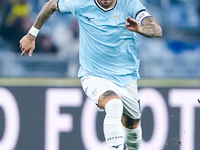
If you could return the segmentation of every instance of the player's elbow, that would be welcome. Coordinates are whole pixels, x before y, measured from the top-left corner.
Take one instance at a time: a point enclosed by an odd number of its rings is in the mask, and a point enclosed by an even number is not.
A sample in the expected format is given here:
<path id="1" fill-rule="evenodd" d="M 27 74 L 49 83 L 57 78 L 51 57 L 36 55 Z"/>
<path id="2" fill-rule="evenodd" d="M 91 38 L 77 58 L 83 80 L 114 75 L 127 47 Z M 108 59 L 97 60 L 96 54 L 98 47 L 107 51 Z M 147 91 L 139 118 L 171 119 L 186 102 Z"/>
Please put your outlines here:
<path id="1" fill-rule="evenodd" d="M 151 38 L 155 38 L 162 37 L 162 28 L 160 26 L 156 26 L 154 31 L 151 35 Z"/>
<path id="2" fill-rule="evenodd" d="M 57 4 L 57 0 L 51 0 L 49 1 L 45 4 L 47 8 L 48 8 L 53 12 L 58 10 Z"/>
<path id="3" fill-rule="evenodd" d="M 159 25 L 158 33 L 157 37 L 162 37 L 162 29 Z"/>

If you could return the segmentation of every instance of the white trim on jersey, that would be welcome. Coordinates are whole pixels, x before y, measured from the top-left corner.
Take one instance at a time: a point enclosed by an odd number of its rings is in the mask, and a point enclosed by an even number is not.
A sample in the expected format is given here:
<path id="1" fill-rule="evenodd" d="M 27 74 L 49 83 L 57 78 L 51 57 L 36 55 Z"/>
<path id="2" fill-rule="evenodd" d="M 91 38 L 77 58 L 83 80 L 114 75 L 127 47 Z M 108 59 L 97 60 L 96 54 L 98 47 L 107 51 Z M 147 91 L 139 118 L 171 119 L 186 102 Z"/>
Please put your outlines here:
<path id="1" fill-rule="evenodd" d="M 116 5 L 111 8 L 106 9 L 101 6 L 98 2 L 97 0 L 95 0 L 95 1 L 99 8 L 100 7 L 102 10 L 107 11 L 112 10 Z M 117 2 L 116 1 L 116 3 L 117 3 Z"/>

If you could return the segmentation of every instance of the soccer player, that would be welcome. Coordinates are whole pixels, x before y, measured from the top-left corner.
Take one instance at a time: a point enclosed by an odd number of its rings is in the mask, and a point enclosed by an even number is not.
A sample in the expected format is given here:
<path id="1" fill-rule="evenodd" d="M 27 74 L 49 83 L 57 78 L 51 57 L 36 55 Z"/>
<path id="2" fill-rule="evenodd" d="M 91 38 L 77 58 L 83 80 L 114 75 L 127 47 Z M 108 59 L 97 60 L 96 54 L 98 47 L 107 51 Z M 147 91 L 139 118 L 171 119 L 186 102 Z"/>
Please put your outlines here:
<path id="1" fill-rule="evenodd" d="M 21 39 L 20 43 L 21 51 L 22 51 L 21 56 L 28 52 L 31 57 L 35 46 L 35 39 L 39 31 L 43 25 L 55 11 L 65 12 L 74 14 L 78 19 L 80 31 L 80 44 L 79 57 L 81 66 L 78 75 L 81 79 L 82 86 L 85 93 L 98 107 L 100 110 L 104 110 L 106 113 L 103 125 L 104 127 L 104 131 L 105 139 L 110 150 L 123 150 L 124 143 L 125 143 L 127 150 L 137 150 L 141 147 L 142 135 L 140 120 L 141 115 L 140 108 L 140 102 L 137 89 L 137 79 L 139 79 L 139 75 L 138 71 L 139 67 L 139 60 L 137 52 L 138 41 L 136 34 L 137 33 L 150 38 L 162 36 L 162 29 L 152 16 L 148 13 L 147 9 L 143 6 L 139 0 L 49 0 L 44 6 L 37 17 L 30 31 Z"/>

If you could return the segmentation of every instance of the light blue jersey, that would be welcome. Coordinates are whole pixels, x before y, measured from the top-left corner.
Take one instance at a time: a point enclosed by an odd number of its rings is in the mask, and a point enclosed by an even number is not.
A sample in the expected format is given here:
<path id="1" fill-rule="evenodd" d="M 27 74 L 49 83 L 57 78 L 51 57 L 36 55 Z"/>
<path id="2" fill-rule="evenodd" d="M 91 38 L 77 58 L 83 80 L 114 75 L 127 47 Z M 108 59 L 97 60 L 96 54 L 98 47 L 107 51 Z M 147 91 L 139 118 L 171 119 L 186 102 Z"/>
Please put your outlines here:
<path id="1" fill-rule="evenodd" d="M 80 77 L 89 75 L 96 76 L 107 79 L 120 86 L 125 86 L 133 80 L 139 79 L 139 60 L 137 52 L 138 42 L 137 38 L 135 33 L 130 31 L 125 27 L 126 19 L 129 16 L 135 19 L 137 14 L 146 8 L 137 0 L 118 0 L 114 8 L 106 10 L 101 7 L 95 0 L 61 0 L 57 3 L 60 11 L 74 14 L 78 18 L 80 33 L 80 44 L 79 57 L 81 66 L 79 70 L 78 76 Z"/>

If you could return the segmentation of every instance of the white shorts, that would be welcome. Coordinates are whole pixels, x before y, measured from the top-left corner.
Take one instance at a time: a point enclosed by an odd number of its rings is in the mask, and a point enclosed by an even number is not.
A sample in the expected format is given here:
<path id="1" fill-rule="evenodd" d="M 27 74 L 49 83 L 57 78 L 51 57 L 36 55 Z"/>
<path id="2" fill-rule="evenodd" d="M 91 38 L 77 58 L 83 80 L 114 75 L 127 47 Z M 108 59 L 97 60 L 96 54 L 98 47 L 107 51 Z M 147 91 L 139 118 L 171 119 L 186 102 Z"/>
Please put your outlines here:
<path id="1" fill-rule="evenodd" d="M 105 92 L 109 90 L 111 90 L 113 91 L 119 96 L 123 103 L 123 113 L 127 115 L 133 119 L 138 119 L 141 117 L 140 106 L 140 102 L 138 93 L 138 89 L 137 80 L 133 80 L 130 84 L 124 87 L 120 87 L 117 85 L 108 80 L 98 77 L 90 76 L 86 76 L 81 78 L 81 83 L 84 91 L 87 96 L 98 106 L 98 100 L 101 95 Z"/>

